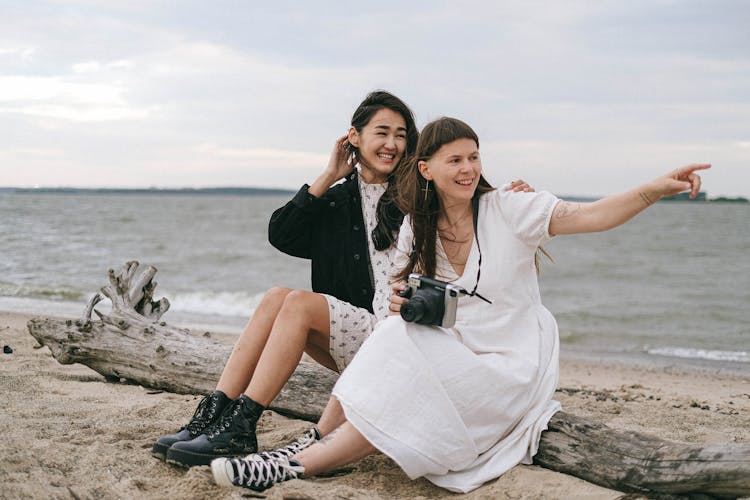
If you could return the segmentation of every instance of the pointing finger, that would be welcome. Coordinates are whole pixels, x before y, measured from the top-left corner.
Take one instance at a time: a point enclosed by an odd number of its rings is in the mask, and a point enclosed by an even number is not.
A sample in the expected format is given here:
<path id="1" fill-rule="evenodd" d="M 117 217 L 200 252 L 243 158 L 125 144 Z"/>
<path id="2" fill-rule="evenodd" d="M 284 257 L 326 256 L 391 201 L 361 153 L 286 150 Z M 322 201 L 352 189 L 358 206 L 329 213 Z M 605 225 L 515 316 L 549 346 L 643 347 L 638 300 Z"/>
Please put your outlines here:
<path id="1" fill-rule="evenodd" d="M 692 189 L 690 194 L 690 198 L 694 199 L 700 191 L 701 185 L 702 183 L 701 178 L 698 174 L 691 173 L 689 177 L 692 185 Z"/>
<path id="2" fill-rule="evenodd" d="M 697 170 L 703 170 L 711 168 L 711 164 L 692 164 L 685 167 L 683 167 L 677 170 L 676 173 L 678 176 L 682 176 L 693 173 Z"/>

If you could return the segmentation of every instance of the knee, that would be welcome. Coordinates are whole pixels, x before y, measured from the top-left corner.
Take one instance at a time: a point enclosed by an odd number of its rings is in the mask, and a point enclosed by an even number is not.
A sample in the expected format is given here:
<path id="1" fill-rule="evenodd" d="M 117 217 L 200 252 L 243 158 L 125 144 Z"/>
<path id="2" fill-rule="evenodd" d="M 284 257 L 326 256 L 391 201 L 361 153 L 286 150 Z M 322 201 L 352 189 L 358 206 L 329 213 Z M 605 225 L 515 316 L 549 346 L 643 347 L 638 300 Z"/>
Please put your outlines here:
<path id="1" fill-rule="evenodd" d="M 283 309 L 289 312 L 304 313 L 310 309 L 320 294 L 304 290 L 291 290 L 285 297 L 283 303 Z"/>
<path id="2" fill-rule="evenodd" d="M 292 289 L 285 287 L 273 287 L 265 293 L 261 303 L 271 304 L 275 304 L 279 305 L 283 303 L 284 300 L 289 293 L 293 291 Z"/>
<path id="3" fill-rule="evenodd" d="M 264 295 L 260 302 L 255 309 L 251 317 L 249 322 L 241 334 L 240 341 L 246 340 L 252 337 L 255 330 L 249 327 L 255 321 L 266 321 L 274 319 L 283 305 L 284 299 L 293 289 L 282 287 L 275 287 L 268 290 Z"/>

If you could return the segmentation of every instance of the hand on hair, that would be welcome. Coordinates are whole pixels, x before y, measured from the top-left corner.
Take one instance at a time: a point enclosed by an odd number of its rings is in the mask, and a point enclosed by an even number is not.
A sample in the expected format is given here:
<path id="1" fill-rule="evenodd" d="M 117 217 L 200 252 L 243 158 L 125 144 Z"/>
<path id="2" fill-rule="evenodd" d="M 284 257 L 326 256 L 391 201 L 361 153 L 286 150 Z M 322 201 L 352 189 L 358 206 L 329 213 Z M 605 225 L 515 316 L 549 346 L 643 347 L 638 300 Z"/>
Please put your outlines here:
<path id="1" fill-rule="evenodd" d="M 350 160 L 348 150 L 348 134 L 339 138 L 334 145 L 327 167 L 325 169 L 308 188 L 308 193 L 313 196 L 318 197 L 322 196 L 332 185 L 352 172 L 354 167 Z"/>
<path id="2" fill-rule="evenodd" d="M 337 140 L 333 148 L 325 173 L 334 180 L 332 183 L 347 176 L 352 172 L 354 167 L 349 156 L 348 147 L 348 135 L 344 135 Z"/>

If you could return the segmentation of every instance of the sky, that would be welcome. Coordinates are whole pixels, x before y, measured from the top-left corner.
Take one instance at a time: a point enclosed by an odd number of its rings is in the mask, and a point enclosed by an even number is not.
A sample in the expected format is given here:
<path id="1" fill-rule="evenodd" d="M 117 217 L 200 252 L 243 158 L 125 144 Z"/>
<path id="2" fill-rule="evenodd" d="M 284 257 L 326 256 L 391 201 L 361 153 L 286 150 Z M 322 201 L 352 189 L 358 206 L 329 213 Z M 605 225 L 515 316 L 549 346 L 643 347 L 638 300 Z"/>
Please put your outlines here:
<path id="1" fill-rule="evenodd" d="M 347 131 L 353 110 L 370 90 L 387 89 L 402 98 L 414 110 L 419 127 L 440 116 L 454 116 L 467 122 L 478 132 L 485 176 L 496 185 L 518 177 L 561 195 L 601 196 L 633 187 L 683 165 L 706 162 L 714 166 L 702 176 L 708 196 L 750 196 L 750 1 L 421 1 L 338 2 L 328 1 L 192 1 L 0 0 L 0 186 L 33 187 L 298 187 L 322 173 L 335 139 Z"/>

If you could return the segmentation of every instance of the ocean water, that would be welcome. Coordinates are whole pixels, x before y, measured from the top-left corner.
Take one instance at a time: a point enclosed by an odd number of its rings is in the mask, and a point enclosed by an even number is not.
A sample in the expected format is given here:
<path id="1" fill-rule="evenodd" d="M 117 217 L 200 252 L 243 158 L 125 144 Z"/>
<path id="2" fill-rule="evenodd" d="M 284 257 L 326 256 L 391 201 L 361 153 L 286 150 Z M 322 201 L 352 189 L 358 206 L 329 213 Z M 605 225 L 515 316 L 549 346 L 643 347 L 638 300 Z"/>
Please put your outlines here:
<path id="1" fill-rule="evenodd" d="M 287 201 L 289 196 L 25 193 L 0 193 L 0 310 L 79 317 L 89 297 L 107 283 L 107 270 L 132 260 L 158 268 L 156 297 L 168 297 L 172 308 L 162 319 L 174 324 L 239 333 L 266 290 L 275 285 L 310 289 L 308 261 L 280 254 L 267 241 L 267 222 L 272 211 Z M 750 374 L 750 205 L 661 202 L 625 225 L 606 233 L 557 237 L 545 246 L 556 262 L 543 262 L 540 279 L 543 301 L 558 319 L 563 355 L 602 359 L 613 358 L 666 365 L 692 366 Z"/>

